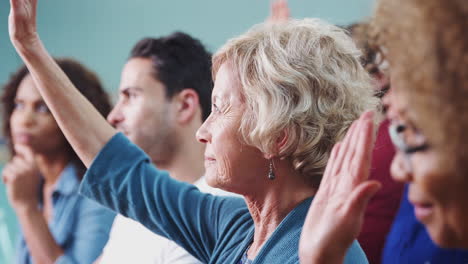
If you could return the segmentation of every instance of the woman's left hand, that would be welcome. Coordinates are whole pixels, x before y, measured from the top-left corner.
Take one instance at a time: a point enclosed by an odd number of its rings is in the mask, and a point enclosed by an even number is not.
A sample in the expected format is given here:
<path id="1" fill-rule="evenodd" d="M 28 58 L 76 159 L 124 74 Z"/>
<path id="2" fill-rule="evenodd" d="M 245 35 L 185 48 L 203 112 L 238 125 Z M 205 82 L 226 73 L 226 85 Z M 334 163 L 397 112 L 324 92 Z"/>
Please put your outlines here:
<path id="1" fill-rule="evenodd" d="M 12 206 L 15 210 L 30 209 L 38 208 L 39 187 L 41 179 L 39 171 L 37 167 L 33 153 L 29 147 L 17 145 L 15 149 L 17 153 L 10 162 L 7 163 L 3 170 L 2 175 L 3 180 L 7 187 L 7 192 L 8 198 Z"/>
<path id="2" fill-rule="evenodd" d="M 343 263 L 346 252 L 360 231 L 366 206 L 370 198 L 379 190 L 380 184 L 375 181 L 368 181 L 371 162 L 374 138 L 373 112 L 366 112 L 352 125 L 343 141 L 334 146 L 318 191 L 309 210 L 302 232 L 299 251 L 301 263 Z"/>
<path id="3" fill-rule="evenodd" d="M 37 32 L 36 20 L 37 4 L 37 0 L 10 0 L 10 4 L 9 27 L 9 32 L 10 38 L 14 46 L 18 49 L 28 49 L 32 47 L 38 43 L 39 38 Z"/>

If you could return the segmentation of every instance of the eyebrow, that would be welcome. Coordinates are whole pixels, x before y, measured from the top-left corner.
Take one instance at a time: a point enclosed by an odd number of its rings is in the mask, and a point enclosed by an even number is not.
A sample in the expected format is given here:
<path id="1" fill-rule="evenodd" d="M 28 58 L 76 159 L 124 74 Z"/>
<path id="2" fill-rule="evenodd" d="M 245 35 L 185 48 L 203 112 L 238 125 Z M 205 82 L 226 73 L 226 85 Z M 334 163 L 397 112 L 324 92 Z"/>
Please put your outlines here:
<path id="1" fill-rule="evenodd" d="M 13 99 L 13 103 L 21 102 L 25 102 L 26 100 L 26 102 L 29 101 L 21 98 L 16 97 Z M 31 101 L 35 104 L 46 104 L 44 100 L 42 98 L 40 99 Z"/>
<path id="2" fill-rule="evenodd" d="M 123 88 L 118 92 L 123 93 L 127 93 L 131 91 L 138 92 L 143 92 L 143 89 L 139 87 L 131 86 Z"/>

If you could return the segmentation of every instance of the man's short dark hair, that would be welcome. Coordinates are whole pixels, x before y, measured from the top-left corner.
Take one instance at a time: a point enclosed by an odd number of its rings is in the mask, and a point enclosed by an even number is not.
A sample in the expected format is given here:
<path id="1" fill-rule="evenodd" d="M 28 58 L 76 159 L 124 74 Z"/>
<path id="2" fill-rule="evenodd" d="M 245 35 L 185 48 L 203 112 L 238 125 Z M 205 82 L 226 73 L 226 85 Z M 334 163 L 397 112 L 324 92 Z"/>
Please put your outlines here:
<path id="1" fill-rule="evenodd" d="M 178 93 L 187 88 L 192 88 L 197 92 L 202 112 L 202 120 L 206 119 L 210 113 L 211 107 L 211 91 L 213 87 L 213 83 L 211 73 L 211 55 L 205 48 L 200 41 L 185 33 L 180 32 L 176 32 L 168 36 L 159 38 L 145 38 L 139 41 L 133 48 L 131 52 L 130 58 L 149 58 L 153 61 L 154 78 L 164 84 L 166 88 L 166 97 L 171 98 Z"/>

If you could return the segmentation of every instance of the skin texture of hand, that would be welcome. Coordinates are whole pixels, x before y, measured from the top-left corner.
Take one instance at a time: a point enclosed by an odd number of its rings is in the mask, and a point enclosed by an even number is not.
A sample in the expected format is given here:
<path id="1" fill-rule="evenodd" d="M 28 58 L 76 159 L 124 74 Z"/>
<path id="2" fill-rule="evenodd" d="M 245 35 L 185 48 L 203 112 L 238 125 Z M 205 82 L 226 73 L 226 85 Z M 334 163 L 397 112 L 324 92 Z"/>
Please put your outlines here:
<path id="1" fill-rule="evenodd" d="M 21 48 L 27 48 L 35 45 L 38 41 L 38 37 L 36 23 L 36 16 L 37 0 L 10 0 L 11 10 L 9 17 L 9 30 L 10 38 L 12 42 L 16 47 Z"/>
<path id="2" fill-rule="evenodd" d="M 6 185 L 8 198 L 13 208 L 16 210 L 23 208 L 33 208 L 38 206 L 40 175 L 35 160 L 34 155 L 29 147 L 21 145 L 15 147 L 17 153 L 10 162 L 8 162 L 2 172 L 3 181 Z"/>
<path id="3" fill-rule="evenodd" d="M 271 12 L 270 17 L 266 21 L 274 23 L 287 21 L 290 17 L 290 10 L 288 6 L 287 0 L 276 0 L 272 3 L 271 8 Z"/>
<path id="4" fill-rule="evenodd" d="M 369 200 L 380 188 L 380 184 L 375 181 L 368 181 L 374 140 L 374 134 L 373 112 L 365 112 L 360 119 L 354 122 L 343 141 L 334 146 L 318 191 L 310 208 L 302 231 L 299 250 L 301 264 L 332 263 L 343 263 L 346 252 L 359 233 L 362 225 L 364 212 Z"/>

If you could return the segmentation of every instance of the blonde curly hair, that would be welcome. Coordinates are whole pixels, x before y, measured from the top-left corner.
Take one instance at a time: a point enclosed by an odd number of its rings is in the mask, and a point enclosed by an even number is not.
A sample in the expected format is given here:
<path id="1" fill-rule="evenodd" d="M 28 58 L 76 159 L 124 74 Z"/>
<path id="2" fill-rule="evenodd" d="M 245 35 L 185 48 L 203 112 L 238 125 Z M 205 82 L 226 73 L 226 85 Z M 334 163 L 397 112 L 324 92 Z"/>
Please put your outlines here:
<path id="1" fill-rule="evenodd" d="M 239 131 L 242 138 L 246 143 L 260 149 L 263 153 L 282 158 L 290 159 L 295 169 L 305 176 L 314 186 L 318 186 L 332 148 L 345 134 L 351 123 L 359 117 L 365 110 L 378 108 L 378 100 L 372 96 L 372 88 L 371 79 L 360 63 L 360 52 L 347 34 L 341 29 L 318 19 L 291 20 L 283 23 L 264 23 L 255 26 L 246 33 L 227 42 L 213 57 L 213 77 L 223 63 L 229 63 L 240 83 L 247 110 L 243 115 Z M 282 135 L 288 136 L 285 145 L 280 149 L 276 149 L 276 140 Z"/>

